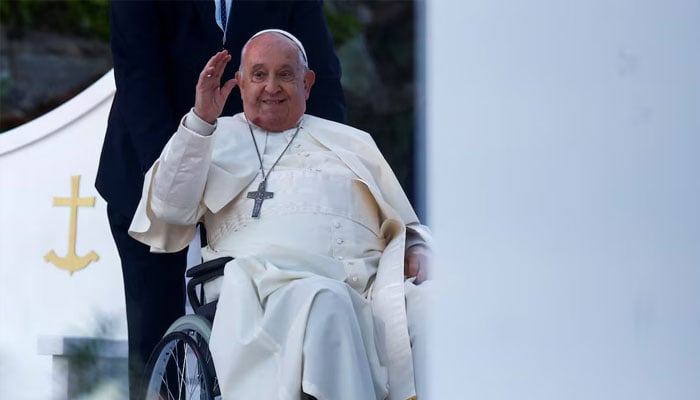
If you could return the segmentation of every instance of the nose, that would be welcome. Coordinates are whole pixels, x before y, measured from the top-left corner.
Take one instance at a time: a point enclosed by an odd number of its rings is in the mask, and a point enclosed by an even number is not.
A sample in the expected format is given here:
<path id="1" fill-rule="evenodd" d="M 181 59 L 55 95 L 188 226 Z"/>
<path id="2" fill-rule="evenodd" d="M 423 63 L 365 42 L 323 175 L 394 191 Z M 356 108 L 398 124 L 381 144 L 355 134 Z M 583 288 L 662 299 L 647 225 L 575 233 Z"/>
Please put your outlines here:
<path id="1" fill-rule="evenodd" d="M 264 88 L 266 92 L 273 94 L 278 92 L 282 89 L 277 79 L 274 75 L 271 74 L 265 82 L 265 86 Z"/>

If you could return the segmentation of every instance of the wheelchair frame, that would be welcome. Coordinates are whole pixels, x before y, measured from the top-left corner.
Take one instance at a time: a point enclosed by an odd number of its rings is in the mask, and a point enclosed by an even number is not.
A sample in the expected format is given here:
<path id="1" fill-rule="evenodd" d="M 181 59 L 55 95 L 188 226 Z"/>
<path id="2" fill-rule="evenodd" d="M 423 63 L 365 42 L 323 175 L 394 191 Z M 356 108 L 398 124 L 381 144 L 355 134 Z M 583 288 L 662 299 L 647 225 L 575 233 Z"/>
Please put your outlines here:
<path id="1" fill-rule="evenodd" d="M 204 284 L 223 275 L 224 266 L 233 257 L 221 257 L 193 267 L 186 272 L 186 276 L 191 278 L 187 285 L 187 296 L 195 314 L 182 316 L 173 323 L 154 349 L 147 365 L 146 400 L 179 399 L 217 400 L 221 398 L 217 377 L 208 344 L 211 332 L 211 328 L 216 309 L 217 300 L 206 302 L 206 295 L 204 291 Z"/>

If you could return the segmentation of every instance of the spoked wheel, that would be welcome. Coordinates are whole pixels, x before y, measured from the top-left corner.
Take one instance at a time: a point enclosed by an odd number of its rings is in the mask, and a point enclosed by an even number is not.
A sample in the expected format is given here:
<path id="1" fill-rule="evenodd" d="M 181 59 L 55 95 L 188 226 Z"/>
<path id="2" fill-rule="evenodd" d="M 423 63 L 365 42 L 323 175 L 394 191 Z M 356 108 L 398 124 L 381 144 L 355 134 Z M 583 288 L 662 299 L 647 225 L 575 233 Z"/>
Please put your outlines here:
<path id="1" fill-rule="evenodd" d="M 213 400 L 221 398 L 213 363 L 207 342 L 209 338 L 210 330 L 209 323 L 201 317 L 195 316 L 186 316 L 177 320 L 172 326 L 156 348 L 149 362 L 150 377 L 147 389 L 147 400 Z"/>

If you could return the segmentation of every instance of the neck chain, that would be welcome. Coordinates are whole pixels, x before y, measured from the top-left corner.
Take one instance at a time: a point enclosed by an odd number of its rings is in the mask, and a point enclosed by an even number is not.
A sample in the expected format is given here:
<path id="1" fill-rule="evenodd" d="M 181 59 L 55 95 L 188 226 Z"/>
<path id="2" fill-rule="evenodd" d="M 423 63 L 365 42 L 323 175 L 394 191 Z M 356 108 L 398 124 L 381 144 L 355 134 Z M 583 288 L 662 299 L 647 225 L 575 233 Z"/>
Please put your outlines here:
<path id="1" fill-rule="evenodd" d="M 302 122 L 300 121 L 297 126 L 296 130 L 288 143 L 265 175 L 262 157 L 250 123 L 249 123 L 246 118 L 256 151 L 259 160 L 261 173 L 263 178 L 258 187 L 258 191 L 252 191 L 247 193 L 247 198 L 254 199 L 255 201 L 252 214 L 252 218 L 259 218 L 261 206 L 264 200 L 273 198 L 274 194 L 273 192 L 267 192 L 266 189 L 267 180 L 273 169 L 275 167 L 289 147 L 299 132 Z"/>

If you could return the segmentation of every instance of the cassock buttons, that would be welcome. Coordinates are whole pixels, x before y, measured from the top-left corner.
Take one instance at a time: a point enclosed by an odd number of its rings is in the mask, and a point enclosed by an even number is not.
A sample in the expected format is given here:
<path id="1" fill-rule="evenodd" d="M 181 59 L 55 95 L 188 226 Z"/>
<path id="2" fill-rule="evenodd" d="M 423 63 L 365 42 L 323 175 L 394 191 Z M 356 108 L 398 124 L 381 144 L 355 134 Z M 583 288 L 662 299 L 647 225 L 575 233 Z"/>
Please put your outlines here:
<path id="1" fill-rule="evenodd" d="M 341 244 L 345 241 L 341 238 L 337 238 L 336 241 L 337 244 Z"/>

